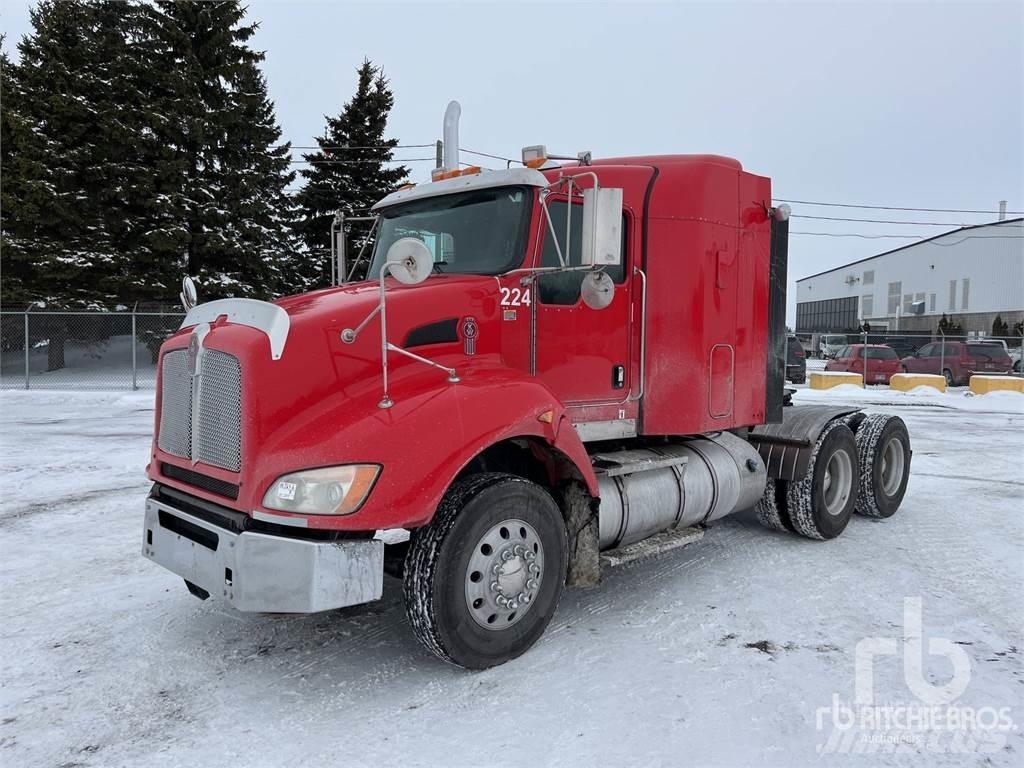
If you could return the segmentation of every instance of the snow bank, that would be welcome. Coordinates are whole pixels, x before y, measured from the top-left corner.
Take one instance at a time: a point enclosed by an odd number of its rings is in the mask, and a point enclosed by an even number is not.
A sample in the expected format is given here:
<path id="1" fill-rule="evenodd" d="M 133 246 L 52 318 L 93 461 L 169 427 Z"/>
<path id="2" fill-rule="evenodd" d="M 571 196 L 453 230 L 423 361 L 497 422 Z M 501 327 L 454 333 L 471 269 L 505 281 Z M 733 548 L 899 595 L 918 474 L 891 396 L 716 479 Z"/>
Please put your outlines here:
<path id="1" fill-rule="evenodd" d="M 1021 705 L 1024 550 L 1020 457 L 1024 451 L 1024 420 L 1011 397 L 922 394 L 850 389 L 797 393 L 797 402 L 840 401 L 898 412 L 909 425 L 914 452 L 911 485 L 901 510 L 889 521 L 855 518 L 841 538 L 824 544 L 764 530 L 748 516 L 731 517 L 711 527 L 702 542 L 666 556 L 609 571 L 599 589 L 566 591 L 545 637 L 524 657 L 496 669 L 473 674 L 444 665 L 418 646 L 406 622 L 399 583 L 386 579 L 384 599 L 370 605 L 310 616 L 249 615 L 191 597 L 180 580 L 141 557 L 141 524 L 153 409 L 151 393 L 0 393 L 0 638 L 0 752 L 4 766 L 264 766 L 388 766 L 672 766 L 916 765 L 943 768 L 972 764 L 1015 767 L 1024 748 L 1024 709 Z M 970 682 L 956 704 L 971 707 L 1008 707 L 1017 729 L 989 755 L 928 751 L 919 745 L 858 755 L 820 753 L 832 731 L 818 728 L 817 713 L 838 698 L 853 701 L 857 644 L 869 637 L 902 644 L 904 596 L 922 599 L 924 637 L 948 639 L 970 659 Z M 872 671 L 876 701 L 913 703 L 899 655 L 877 657 Z M 936 685 L 950 679 L 949 660 L 924 653 L 922 675 Z"/>

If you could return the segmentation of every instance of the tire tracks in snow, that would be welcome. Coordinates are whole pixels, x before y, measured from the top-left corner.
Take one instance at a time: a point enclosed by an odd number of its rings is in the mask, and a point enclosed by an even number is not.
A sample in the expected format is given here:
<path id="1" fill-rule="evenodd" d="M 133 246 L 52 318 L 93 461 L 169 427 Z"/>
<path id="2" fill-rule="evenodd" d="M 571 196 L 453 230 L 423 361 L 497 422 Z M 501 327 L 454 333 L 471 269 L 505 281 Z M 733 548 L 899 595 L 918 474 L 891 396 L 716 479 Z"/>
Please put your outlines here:
<path id="1" fill-rule="evenodd" d="M 58 507 L 70 507 L 114 496 L 125 491 L 144 490 L 149 481 L 140 485 L 130 485 L 99 489 L 78 494 L 70 494 L 43 502 L 38 502 L 16 508 L 12 511 L 0 516 L 0 529 L 9 527 L 18 522 L 33 518 L 37 515 L 47 512 L 72 510 L 57 510 Z"/>

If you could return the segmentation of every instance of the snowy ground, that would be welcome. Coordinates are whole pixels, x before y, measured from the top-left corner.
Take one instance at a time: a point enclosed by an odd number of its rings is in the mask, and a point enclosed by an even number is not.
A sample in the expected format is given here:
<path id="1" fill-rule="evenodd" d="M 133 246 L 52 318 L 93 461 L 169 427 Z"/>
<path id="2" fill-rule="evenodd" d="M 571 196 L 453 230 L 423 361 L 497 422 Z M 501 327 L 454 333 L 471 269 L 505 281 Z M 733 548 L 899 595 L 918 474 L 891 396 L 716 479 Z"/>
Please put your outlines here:
<path id="1" fill-rule="evenodd" d="M 567 592 L 547 633 L 522 659 L 483 673 L 467 673 L 438 662 L 416 644 L 404 618 L 397 584 L 388 579 L 382 602 L 308 618 L 247 615 L 189 596 L 180 580 L 140 556 L 142 507 L 148 484 L 143 475 L 153 415 L 151 394 L 11 392 L 0 395 L 0 763 L 6 766 L 194 766 L 770 765 L 1021 765 L 1024 760 L 1024 615 L 1020 598 L 1024 572 L 1024 397 L 909 394 L 847 388 L 820 394 L 801 389 L 796 399 L 848 400 L 901 413 L 910 427 L 915 455 L 910 491 L 898 516 L 882 523 L 856 518 L 841 538 L 825 544 L 768 532 L 746 517 L 727 519 L 693 547 L 611 572 L 598 590 Z M 830 715 L 816 728 L 817 710 L 854 699 L 854 649 L 865 637 L 895 644 L 915 633 L 903 620 L 904 597 L 922 598 L 924 638 L 946 638 L 969 659 L 969 684 L 955 703 L 959 711 L 1007 707 L 1016 729 L 1000 735 L 988 755 L 967 742 L 968 754 L 951 754 L 948 734 L 940 733 L 933 750 L 911 741 L 903 754 L 819 754 L 833 733 Z M 875 703 L 921 706 L 907 684 L 900 655 L 876 658 L 873 678 Z M 924 680 L 945 684 L 955 669 L 948 654 L 924 657 Z"/>

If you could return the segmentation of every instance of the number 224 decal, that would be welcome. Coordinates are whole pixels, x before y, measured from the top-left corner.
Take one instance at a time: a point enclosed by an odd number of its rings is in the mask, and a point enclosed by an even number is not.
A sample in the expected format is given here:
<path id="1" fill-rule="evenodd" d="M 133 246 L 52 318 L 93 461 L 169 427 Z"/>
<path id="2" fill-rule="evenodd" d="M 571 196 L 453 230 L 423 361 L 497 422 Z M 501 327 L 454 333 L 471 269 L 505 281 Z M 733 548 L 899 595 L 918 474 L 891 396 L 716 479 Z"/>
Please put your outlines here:
<path id="1" fill-rule="evenodd" d="M 501 306 L 509 306 L 513 307 L 522 306 L 529 306 L 531 302 L 530 288 L 523 289 L 502 287 L 501 290 L 502 295 Z"/>

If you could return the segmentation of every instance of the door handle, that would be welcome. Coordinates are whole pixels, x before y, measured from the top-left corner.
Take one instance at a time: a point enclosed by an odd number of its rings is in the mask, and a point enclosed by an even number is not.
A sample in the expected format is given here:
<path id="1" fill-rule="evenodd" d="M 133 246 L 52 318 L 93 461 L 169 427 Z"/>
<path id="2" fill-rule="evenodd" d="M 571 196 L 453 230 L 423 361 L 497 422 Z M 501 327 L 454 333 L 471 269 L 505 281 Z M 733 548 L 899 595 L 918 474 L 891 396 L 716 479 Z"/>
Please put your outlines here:
<path id="1" fill-rule="evenodd" d="M 615 365 L 612 369 L 612 385 L 613 389 L 620 389 L 624 387 L 625 377 L 625 370 L 623 365 Z"/>

